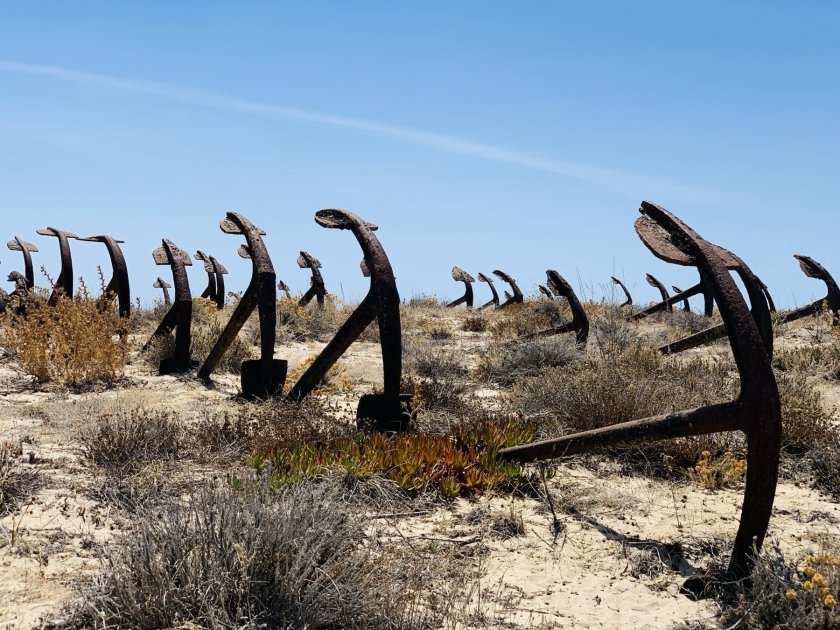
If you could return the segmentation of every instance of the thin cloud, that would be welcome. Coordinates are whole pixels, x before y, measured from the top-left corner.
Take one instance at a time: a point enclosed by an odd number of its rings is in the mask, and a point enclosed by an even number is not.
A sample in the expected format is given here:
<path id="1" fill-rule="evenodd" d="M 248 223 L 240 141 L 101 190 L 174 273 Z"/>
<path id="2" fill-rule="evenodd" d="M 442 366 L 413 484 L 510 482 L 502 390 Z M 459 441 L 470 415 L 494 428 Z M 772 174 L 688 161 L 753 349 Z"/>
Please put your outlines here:
<path id="1" fill-rule="evenodd" d="M 438 149 L 448 153 L 478 158 L 573 178 L 617 191 L 636 198 L 663 195 L 674 196 L 695 201 L 708 201 L 719 198 L 715 192 L 700 188 L 661 180 L 643 175 L 619 171 L 581 163 L 551 159 L 521 151 L 500 147 L 452 136 L 313 111 L 282 106 L 239 98 L 221 93 L 164 83 L 90 73 L 67 68 L 0 60 L 0 71 L 49 78 L 69 82 L 92 85 L 162 97 L 202 107 L 253 115 L 275 119 L 292 120 L 347 129 L 372 135 Z"/>

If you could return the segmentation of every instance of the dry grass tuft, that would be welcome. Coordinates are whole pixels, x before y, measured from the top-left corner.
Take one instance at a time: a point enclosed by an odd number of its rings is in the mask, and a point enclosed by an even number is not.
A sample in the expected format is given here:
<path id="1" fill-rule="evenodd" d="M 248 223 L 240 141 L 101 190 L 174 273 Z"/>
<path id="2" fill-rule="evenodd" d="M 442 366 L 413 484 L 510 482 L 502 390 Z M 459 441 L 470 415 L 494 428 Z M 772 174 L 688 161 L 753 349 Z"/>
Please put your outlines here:
<path id="1" fill-rule="evenodd" d="M 102 572 L 79 595 L 70 623 L 75 627 L 119 627 L 144 629 L 183 627 L 234 628 L 440 628 L 442 615 L 431 612 L 428 591 L 420 587 L 430 571 L 419 558 L 394 557 L 374 545 L 364 545 L 369 521 L 362 514 L 343 503 L 340 493 L 326 484 L 308 484 L 278 492 L 245 494 L 221 488 L 201 488 L 185 502 L 169 504 L 140 515 L 133 530 L 120 537 L 105 553 Z"/>
<path id="2" fill-rule="evenodd" d="M 42 382 L 51 383 L 74 389 L 87 388 L 99 383 L 112 384 L 123 377 L 129 351 L 129 335 L 120 333 L 130 328 L 131 322 L 120 318 L 110 295 L 93 298 L 83 284 L 73 297 L 61 296 L 54 307 L 49 306 L 43 293 L 33 292 L 25 302 L 25 316 L 7 311 L 3 321 L 2 344 L 13 351 L 21 368 Z"/>
<path id="3" fill-rule="evenodd" d="M 8 514 L 38 486 L 39 478 L 36 472 L 23 470 L 19 463 L 19 459 L 22 454 L 21 442 L 15 443 L 4 439 L 0 444 L 0 517 Z"/>
<path id="4" fill-rule="evenodd" d="M 537 376 L 546 369 L 567 366 L 579 359 L 580 353 L 575 344 L 574 335 L 558 335 L 504 344 L 494 344 L 480 354 L 477 372 L 478 376 L 496 384 L 508 386 L 524 378 Z"/>

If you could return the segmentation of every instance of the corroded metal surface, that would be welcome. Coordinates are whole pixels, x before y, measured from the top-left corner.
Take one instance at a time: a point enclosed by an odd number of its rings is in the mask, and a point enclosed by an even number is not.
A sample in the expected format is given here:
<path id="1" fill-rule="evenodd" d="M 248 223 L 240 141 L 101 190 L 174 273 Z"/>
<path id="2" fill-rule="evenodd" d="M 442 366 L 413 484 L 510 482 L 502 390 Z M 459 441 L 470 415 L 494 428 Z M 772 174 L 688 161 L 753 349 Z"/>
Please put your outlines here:
<path id="1" fill-rule="evenodd" d="M 239 247 L 239 256 L 252 260 L 252 279 L 236 306 L 231 317 L 198 373 L 199 378 L 209 382 L 211 375 L 238 333 L 253 311 L 257 308 L 259 315 L 260 339 L 260 359 L 242 362 L 241 384 L 243 397 L 247 399 L 265 399 L 275 397 L 281 393 L 286 376 L 287 366 L 286 361 L 274 359 L 274 347 L 276 335 L 276 276 L 270 257 L 262 239 L 266 232 L 256 227 L 244 216 L 235 212 L 226 212 L 226 218 L 219 223 L 224 233 L 244 236 L 247 244 Z"/>
<path id="2" fill-rule="evenodd" d="M 808 277 L 823 281 L 827 289 L 827 296 L 822 299 L 788 313 L 780 319 L 780 323 L 788 323 L 815 314 L 826 308 L 834 314 L 834 324 L 840 323 L 840 289 L 831 274 L 819 263 L 809 256 L 801 255 L 793 255 L 798 261 L 803 272 Z"/>
<path id="3" fill-rule="evenodd" d="M 740 377 L 740 395 L 731 402 L 622 423 L 541 442 L 501 450 L 499 456 L 502 460 L 525 462 L 583 453 L 610 446 L 738 430 L 746 434 L 748 447 L 746 480 L 741 518 L 729 566 L 729 572 L 735 579 L 749 576 L 754 562 L 754 552 L 760 550 L 770 520 L 777 482 L 781 436 L 781 404 L 767 346 L 768 339 L 761 327 L 770 322 L 770 315 L 758 281 L 745 265 L 725 250 L 706 241 L 668 211 L 652 203 L 642 202 L 642 215 L 636 223 L 637 231 L 645 244 L 660 258 L 676 264 L 696 266 L 711 287 L 724 322 L 730 332 L 729 340 Z M 762 294 L 762 299 L 755 299 L 752 314 L 729 272 L 730 262 L 742 268 L 750 296 Z"/>
<path id="4" fill-rule="evenodd" d="M 464 295 L 446 305 L 449 308 L 457 306 L 463 303 L 468 309 L 473 307 L 474 295 L 472 285 L 472 283 L 476 280 L 468 273 L 456 266 L 452 268 L 452 278 L 457 282 L 462 282 L 465 287 L 465 291 Z"/>
<path id="5" fill-rule="evenodd" d="M 34 270 L 31 255 L 32 252 L 38 252 L 37 246 L 22 239 L 18 236 L 16 236 L 6 244 L 9 250 L 22 252 L 24 259 L 24 271 L 27 288 L 31 289 L 34 285 Z"/>
<path id="6" fill-rule="evenodd" d="M 306 251 L 300 251 L 299 255 L 296 262 L 300 268 L 309 269 L 311 273 L 310 283 L 310 287 L 301 297 L 298 304 L 305 307 L 314 297 L 319 307 L 323 307 L 327 293 L 322 275 L 320 271 L 322 266 L 319 260 L 314 257 Z"/>
<path id="7" fill-rule="evenodd" d="M 191 340 L 192 299 L 186 267 L 193 265 L 189 254 L 179 248 L 169 239 L 162 239 L 162 246 L 154 250 L 152 255 L 156 265 L 167 265 L 171 268 L 175 290 L 175 302 L 166 314 L 142 351 L 148 350 L 153 340 L 170 334 L 175 329 L 175 351 L 173 356 L 162 360 L 159 365 L 159 374 L 165 374 L 190 371 L 195 365 L 190 356 Z"/>
<path id="8" fill-rule="evenodd" d="M 633 302 L 630 292 L 622 281 L 615 277 L 611 277 L 611 281 L 622 289 L 626 299 L 620 306 L 623 307 L 628 306 L 632 306 Z"/>
<path id="9" fill-rule="evenodd" d="M 200 297 L 208 299 L 215 303 L 217 310 L 224 310 L 226 294 L 224 276 L 228 274 L 227 270 L 216 258 L 198 250 L 195 255 L 195 259 L 203 262 L 204 269 L 208 277 L 208 285 L 202 293 Z"/>
<path id="10" fill-rule="evenodd" d="M 513 304 L 521 303 L 524 301 L 524 297 L 516 282 L 511 276 L 504 272 L 498 269 L 493 271 L 493 274 L 503 281 L 510 285 L 512 293 L 506 293 L 506 301 L 499 305 L 499 308 L 504 308 Z"/>
<path id="11" fill-rule="evenodd" d="M 670 296 L 665 286 L 656 278 L 652 274 L 646 273 L 646 279 L 647 283 L 657 289 L 660 293 L 662 301 L 665 305 L 665 310 L 672 312 L 673 308 L 669 300 Z"/>
<path id="12" fill-rule="evenodd" d="M 100 242 L 106 245 L 112 265 L 112 276 L 105 288 L 105 292 L 116 295 L 120 317 L 129 317 L 131 309 L 130 287 L 126 261 L 119 245 L 125 242 L 106 235 L 96 235 L 88 237 L 78 237 L 77 240 L 89 242 Z"/>
<path id="13" fill-rule="evenodd" d="M 487 283 L 491 291 L 492 295 L 492 299 L 480 306 L 478 310 L 482 310 L 492 305 L 498 306 L 500 302 L 498 294 L 496 288 L 495 288 L 493 279 L 487 276 L 482 273 L 478 273 L 478 281 Z"/>
<path id="14" fill-rule="evenodd" d="M 162 289 L 163 293 L 164 306 L 171 306 L 171 301 L 168 289 L 172 287 L 166 281 L 159 277 L 153 284 L 153 287 Z"/>
<path id="15" fill-rule="evenodd" d="M 538 287 L 539 292 L 550 299 L 554 299 L 554 295 L 545 285 L 540 284 Z"/>
<path id="16" fill-rule="evenodd" d="M 550 269 L 546 271 L 548 287 L 558 296 L 566 299 L 572 312 L 572 321 L 563 325 L 523 336 L 516 340 L 531 339 L 557 335 L 575 331 L 577 345 L 582 348 L 587 344 L 589 329 L 589 320 L 571 285 L 556 271 Z"/>
<path id="17" fill-rule="evenodd" d="M 285 297 L 289 299 L 291 298 L 289 286 L 284 282 L 285 281 L 279 280 L 277 286 L 278 289 L 284 293 Z"/>
<path id="18" fill-rule="evenodd" d="M 300 401 L 312 391 L 341 356 L 375 318 L 378 322 L 383 366 L 383 393 L 362 396 L 357 412 L 358 420 L 373 420 L 375 429 L 386 431 L 407 429 L 410 415 L 410 396 L 399 394 L 402 371 L 402 344 L 399 306 L 400 300 L 392 268 L 387 256 L 374 232 L 379 228 L 344 209 L 324 209 L 316 213 L 315 220 L 321 227 L 352 231 L 364 254 L 363 272 L 367 271 L 371 280 L 369 292 L 308 369 L 303 373 L 287 395 L 287 399 Z"/>
<path id="19" fill-rule="evenodd" d="M 49 299 L 48 303 L 51 307 L 55 305 L 60 295 L 72 297 L 73 293 L 73 266 L 69 240 L 78 238 L 76 234 L 52 227 L 36 230 L 39 235 L 56 237 L 59 241 L 61 262 L 61 270 Z"/>

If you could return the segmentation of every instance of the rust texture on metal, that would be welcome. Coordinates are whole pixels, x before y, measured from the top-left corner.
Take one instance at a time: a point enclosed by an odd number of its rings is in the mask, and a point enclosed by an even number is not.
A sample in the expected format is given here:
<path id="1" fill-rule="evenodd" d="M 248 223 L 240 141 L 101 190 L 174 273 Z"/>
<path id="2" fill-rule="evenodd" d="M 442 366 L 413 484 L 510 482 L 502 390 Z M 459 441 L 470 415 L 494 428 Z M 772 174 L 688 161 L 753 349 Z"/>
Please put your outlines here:
<path id="1" fill-rule="evenodd" d="M 544 296 L 549 298 L 550 299 L 554 299 L 554 295 L 545 285 L 539 284 L 538 287 L 539 292 Z"/>
<path id="2" fill-rule="evenodd" d="M 171 306 L 171 302 L 170 295 L 168 289 L 171 288 L 171 285 L 161 278 L 159 276 L 153 284 L 153 287 L 156 288 L 162 289 L 163 293 L 164 306 Z"/>
<path id="3" fill-rule="evenodd" d="M 227 269 L 214 257 L 198 250 L 193 258 L 203 262 L 204 269 L 208 277 L 208 285 L 202 293 L 200 297 L 208 299 L 215 303 L 217 310 L 224 310 L 226 294 L 224 276 L 228 274 Z"/>
<path id="4" fill-rule="evenodd" d="M 662 302 L 665 306 L 664 308 L 669 312 L 673 312 L 673 307 L 669 300 L 670 296 L 665 286 L 655 277 L 651 274 L 647 272 L 646 277 L 647 283 L 657 289 L 660 293 Z"/>
<path id="5" fill-rule="evenodd" d="M 282 291 L 287 299 L 291 298 L 290 292 L 290 288 L 288 286 L 283 280 L 279 280 L 277 286 L 278 290 Z"/>
<path id="6" fill-rule="evenodd" d="M 39 251 L 36 245 L 23 240 L 19 236 L 15 236 L 12 240 L 7 243 L 7 248 L 12 251 L 19 251 L 23 254 L 24 262 L 24 274 L 28 289 L 34 288 L 34 271 L 31 253 Z"/>
<path id="7" fill-rule="evenodd" d="M 78 241 L 97 242 L 105 244 L 112 266 L 112 276 L 105 288 L 105 292 L 117 296 L 119 317 L 129 317 L 131 308 L 130 286 L 127 265 L 119 244 L 125 242 L 106 235 L 96 235 L 88 237 L 78 237 Z"/>
<path id="8" fill-rule="evenodd" d="M 632 306 L 633 302 L 630 292 L 622 281 L 615 277 L 611 277 L 611 281 L 615 284 L 619 286 L 622 290 L 625 296 L 625 301 L 619 306 L 623 307 L 628 306 Z"/>
<path id="9" fill-rule="evenodd" d="M 683 309 L 686 313 L 691 311 L 689 300 L 688 298 L 683 298 Z M 682 293 L 682 291 L 679 287 L 672 285 L 672 290 L 678 295 Z"/>
<path id="10" fill-rule="evenodd" d="M 300 251 L 297 261 L 298 266 L 303 269 L 309 269 L 311 273 L 310 286 L 308 290 L 303 294 L 298 302 L 300 306 L 306 306 L 314 297 L 319 307 L 323 308 L 327 293 L 322 275 L 320 271 L 322 266 L 319 260 L 314 257 L 306 251 Z"/>
<path id="11" fill-rule="evenodd" d="M 365 264 L 362 271 L 367 270 L 371 281 L 368 293 L 308 369 L 303 373 L 287 395 L 288 400 L 300 401 L 313 390 L 339 358 L 374 320 L 378 321 L 383 367 L 383 394 L 366 394 L 360 401 L 357 413 L 359 421 L 371 420 L 376 431 L 407 430 L 410 416 L 411 397 L 400 393 L 402 369 L 402 344 L 399 306 L 400 300 L 391 264 L 380 242 L 374 233 L 377 226 L 344 209 L 324 209 L 315 213 L 315 220 L 321 227 L 351 231 L 362 249 Z"/>
<path id="12" fill-rule="evenodd" d="M 478 273 L 478 280 L 481 282 L 487 283 L 491 291 L 492 296 L 491 300 L 480 306 L 478 310 L 482 310 L 491 306 L 498 306 L 500 302 L 498 294 L 496 288 L 495 288 L 493 279 L 487 276 L 482 273 Z"/>
<path id="13" fill-rule="evenodd" d="M 548 286 L 554 294 L 567 300 L 572 314 L 572 321 L 560 326 L 541 331 L 520 337 L 516 341 L 557 335 L 575 331 L 577 345 L 582 348 L 587 344 L 589 330 L 589 323 L 588 318 L 582 305 L 571 286 L 557 271 L 549 269 L 546 273 Z"/>
<path id="14" fill-rule="evenodd" d="M 493 271 L 493 274 L 503 281 L 509 284 L 512 293 L 506 293 L 506 301 L 499 305 L 498 308 L 504 308 L 513 304 L 523 303 L 524 297 L 515 280 L 509 275 L 503 271 L 497 269 Z"/>
<path id="15" fill-rule="evenodd" d="M 242 396 L 247 399 L 266 399 L 276 397 L 282 392 L 287 370 L 287 361 L 274 359 L 274 349 L 276 334 L 276 275 L 269 255 L 262 238 L 266 231 L 255 226 L 240 213 L 228 212 L 219 225 L 224 233 L 244 236 L 247 244 L 239 247 L 239 255 L 252 261 L 252 278 L 247 288 L 238 302 L 230 319 L 198 372 L 198 377 L 208 382 L 211 375 L 254 309 L 258 309 L 260 334 L 260 359 L 243 361 L 241 375 Z"/>
<path id="16" fill-rule="evenodd" d="M 809 256 L 801 255 L 793 255 L 799 262 L 801 270 L 807 277 L 823 281 L 827 289 L 826 297 L 792 311 L 783 316 L 779 322 L 784 323 L 792 322 L 817 313 L 826 308 L 834 314 L 834 325 L 840 324 L 840 289 L 831 274 L 819 263 Z"/>
<path id="17" fill-rule="evenodd" d="M 175 329 L 175 350 L 173 356 L 163 359 L 159 365 L 159 374 L 165 374 L 190 371 L 195 365 L 190 356 L 191 338 L 192 299 L 186 267 L 193 264 L 187 252 L 177 247 L 171 240 L 163 238 L 161 246 L 153 251 L 152 256 L 157 265 L 166 265 L 171 268 L 175 290 L 175 302 L 164 316 L 158 327 L 142 350 L 147 351 L 154 339 L 167 336 Z M 159 278 L 155 285 L 162 283 L 165 292 L 166 283 Z"/>
<path id="18" fill-rule="evenodd" d="M 72 297 L 73 293 L 73 266 L 69 240 L 78 238 L 76 234 L 52 227 L 36 230 L 39 235 L 56 237 L 59 241 L 61 264 L 61 270 L 49 299 L 48 303 L 51 307 L 55 305 L 60 295 Z"/>
<path id="19" fill-rule="evenodd" d="M 462 282 L 465 287 L 465 291 L 464 295 L 446 305 L 449 308 L 455 307 L 461 304 L 465 304 L 468 309 L 473 307 L 474 294 L 472 284 L 476 280 L 469 274 L 456 266 L 452 268 L 452 278 L 457 282 Z"/>
<path id="20" fill-rule="evenodd" d="M 756 278 L 743 263 L 725 250 L 706 241 L 664 208 L 644 201 L 635 228 L 645 244 L 658 258 L 678 264 L 696 266 L 712 288 L 720 313 L 730 333 L 729 339 L 740 378 L 740 395 L 731 402 L 622 423 L 541 442 L 504 449 L 498 454 L 502 460 L 526 462 L 582 453 L 609 446 L 738 430 L 746 434 L 748 448 L 747 471 L 741 517 L 729 566 L 729 573 L 736 578 L 748 577 L 754 563 L 754 552 L 760 550 L 771 515 L 777 481 L 781 438 L 781 409 L 778 390 L 766 345 L 768 340 L 758 321 L 769 325 L 770 317 L 766 301 L 756 299 L 751 312 L 728 270 L 741 265 L 749 294 L 762 294 Z"/>

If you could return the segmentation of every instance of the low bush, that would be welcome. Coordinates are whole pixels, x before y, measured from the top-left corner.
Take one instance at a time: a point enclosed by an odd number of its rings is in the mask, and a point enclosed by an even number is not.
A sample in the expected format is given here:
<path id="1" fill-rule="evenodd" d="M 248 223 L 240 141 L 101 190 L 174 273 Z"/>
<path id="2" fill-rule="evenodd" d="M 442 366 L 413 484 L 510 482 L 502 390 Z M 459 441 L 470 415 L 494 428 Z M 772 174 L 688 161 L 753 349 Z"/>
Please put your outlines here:
<path id="1" fill-rule="evenodd" d="M 21 444 L 12 442 L 8 440 L 1 440 L 0 445 L 0 516 L 4 516 L 10 512 L 38 486 L 40 480 L 38 474 L 32 471 L 23 470 L 18 460 L 22 454 Z"/>
<path id="2" fill-rule="evenodd" d="M 73 297 L 61 296 L 54 306 L 49 306 L 45 293 L 33 291 L 25 301 L 25 315 L 7 311 L 3 317 L 2 344 L 13 351 L 21 368 L 43 383 L 54 383 L 74 389 L 88 388 L 98 383 L 111 384 L 123 377 L 130 348 L 128 334 L 124 334 L 131 326 L 131 322 L 120 317 L 110 294 L 94 299 L 83 284 Z"/>
<path id="3" fill-rule="evenodd" d="M 576 346 L 573 335 L 558 335 L 547 337 L 492 345 L 480 354 L 477 375 L 491 382 L 506 386 L 509 386 L 521 379 L 538 375 L 546 369 L 567 366 L 577 360 L 581 354 Z"/>
<path id="4" fill-rule="evenodd" d="M 440 627 L 441 618 L 421 603 L 427 595 L 421 585 L 421 575 L 429 573 L 417 558 L 391 558 L 387 552 L 365 543 L 369 520 L 343 503 L 340 494 L 326 484 L 306 484 L 276 492 L 241 493 L 221 488 L 202 488 L 184 502 L 167 504 L 139 516 L 133 529 L 120 537 L 105 552 L 101 573 L 80 592 L 69 622 L 72 627 L 153 628 L 197 627 L 218 628 L 360 628 L 383 629 Z"/>

